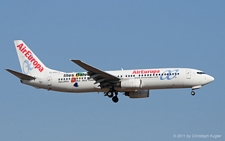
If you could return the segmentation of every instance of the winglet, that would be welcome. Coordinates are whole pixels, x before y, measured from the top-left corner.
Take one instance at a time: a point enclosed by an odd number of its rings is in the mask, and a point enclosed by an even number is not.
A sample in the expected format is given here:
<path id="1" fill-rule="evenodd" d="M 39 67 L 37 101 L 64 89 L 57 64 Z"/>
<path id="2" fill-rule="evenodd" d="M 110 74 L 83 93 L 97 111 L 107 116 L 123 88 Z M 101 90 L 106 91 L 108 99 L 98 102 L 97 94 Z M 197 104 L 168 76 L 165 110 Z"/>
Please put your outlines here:
<path id="1" fill-rule="evenodd" d="M 11 73 L 22 80 L 33 80 L 37 78 L 21 73 L 10 69 L 9 69 L 4 69 L 7 71 Z"/>

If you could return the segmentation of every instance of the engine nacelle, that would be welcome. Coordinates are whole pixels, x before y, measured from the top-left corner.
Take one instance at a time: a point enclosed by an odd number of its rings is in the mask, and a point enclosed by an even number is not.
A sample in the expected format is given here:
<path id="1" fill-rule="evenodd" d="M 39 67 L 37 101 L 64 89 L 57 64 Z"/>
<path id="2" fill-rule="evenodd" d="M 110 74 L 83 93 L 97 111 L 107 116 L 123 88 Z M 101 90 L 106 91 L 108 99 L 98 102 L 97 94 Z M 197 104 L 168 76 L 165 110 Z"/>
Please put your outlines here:
<path id="1" fill-rule="evenodd" d="M 136 90 L 138 91 L 126 92 L 125 91 L 125 96 L 129 96 L 131 98 L 145 98 L 149 97 L 150 92 L 148 91 L 150 90 Z"/>
<path id="2" fill-rule="evenodd" d="M 126 80 L 122 80 L 120 83 L 121 88 L 131 88 L 138 89 L 142 87 L 141 80 L 139 79 L 124 79 Z"/>

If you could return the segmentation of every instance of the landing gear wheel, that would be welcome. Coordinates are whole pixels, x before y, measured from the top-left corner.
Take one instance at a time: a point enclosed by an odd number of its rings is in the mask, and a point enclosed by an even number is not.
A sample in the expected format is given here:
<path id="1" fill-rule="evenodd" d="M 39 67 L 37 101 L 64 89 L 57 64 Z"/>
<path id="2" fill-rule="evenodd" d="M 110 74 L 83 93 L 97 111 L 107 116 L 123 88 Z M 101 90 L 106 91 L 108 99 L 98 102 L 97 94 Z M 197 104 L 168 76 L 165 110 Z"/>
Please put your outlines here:
<path id="1" fill-rule="evenodd" d="M 113 97 L 113 92 L 108 92 L 108 97 L 111 98 Z"/>
<path id="2" fill-rule="evenodd" d="M 119 101 L 118 97 L 116 96 L 115 95 L 112 99 L 113 102 L 116 103 Z"/>
<path id="3" fill-rule="evenodd" d="M 191 95 L 194 96 L 195 94 L 194 90 L 193 92 L 192 90 Z"/>

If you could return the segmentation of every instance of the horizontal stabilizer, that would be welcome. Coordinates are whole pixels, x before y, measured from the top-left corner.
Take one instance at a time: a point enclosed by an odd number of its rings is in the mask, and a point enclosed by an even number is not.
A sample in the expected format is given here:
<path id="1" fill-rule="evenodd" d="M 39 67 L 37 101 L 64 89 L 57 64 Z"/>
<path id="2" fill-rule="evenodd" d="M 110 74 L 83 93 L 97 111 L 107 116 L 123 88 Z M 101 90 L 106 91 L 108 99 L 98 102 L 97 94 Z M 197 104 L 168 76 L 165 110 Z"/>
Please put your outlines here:
<path id="1" fill-rule="evenodd" d="M 25 74 L 23 74 L 21 73 L 13 70 L 7 69 L 5 70 L 11 73 L 17 77 L 23 80 L 33 80 L 36 78 Z"/>

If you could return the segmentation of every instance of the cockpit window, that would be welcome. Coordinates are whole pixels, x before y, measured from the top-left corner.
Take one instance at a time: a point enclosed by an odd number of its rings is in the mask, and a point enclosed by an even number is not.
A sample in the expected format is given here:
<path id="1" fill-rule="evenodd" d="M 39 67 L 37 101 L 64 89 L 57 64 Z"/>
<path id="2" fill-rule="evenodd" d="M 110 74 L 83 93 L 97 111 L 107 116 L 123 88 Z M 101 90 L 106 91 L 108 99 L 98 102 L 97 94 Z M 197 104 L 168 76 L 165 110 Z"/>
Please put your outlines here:
<path id="1" fill-rule="evenodd" d="M 204 72 L 197 72 L 197 74 L 207 74 Z"/>

